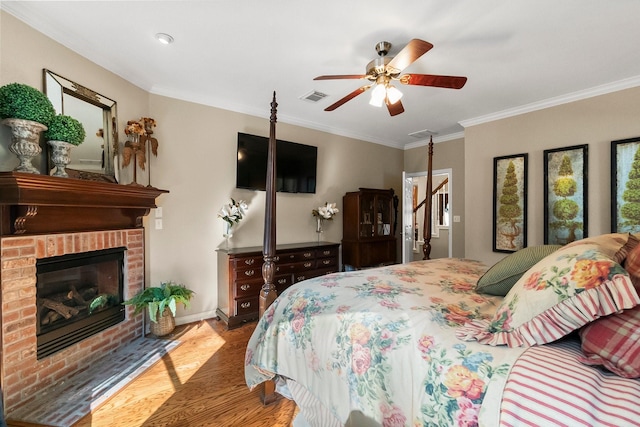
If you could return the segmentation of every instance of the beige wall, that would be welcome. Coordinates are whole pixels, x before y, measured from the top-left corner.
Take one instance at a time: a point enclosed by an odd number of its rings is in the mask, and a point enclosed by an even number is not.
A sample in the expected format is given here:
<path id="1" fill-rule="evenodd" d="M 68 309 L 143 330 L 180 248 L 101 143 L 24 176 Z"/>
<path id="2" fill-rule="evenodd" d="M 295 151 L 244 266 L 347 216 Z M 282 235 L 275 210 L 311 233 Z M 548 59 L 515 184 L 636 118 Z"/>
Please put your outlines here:
<path id="1" fill-rule="evenodd" d="M 464 139 L 456 139 L 434 144 L 433 163 L 433 170 L 448 169 L 452 169 L 452 184 L 451 217 L 456 216 L 461 216 L 461 222 L 457 223 L 451 223 L 453 249 L 452 253 L 453 257 L 465 257 L 465 158 Z M 408 173 L 422 172 L 427 171 L 427 146 L 409 149 L 404 151 L 404 170 Z"/>
<path id="2" fill-rule="evenodd" d="M 543 244 L 544 239 L 543 184 L 543 150 L 583 144 L 588 144 L 588 236 L 610 232 L 610 141 L 640 136 L 640 88 L 634 88 L 470 127 L 465 130 L 465 148 L 464 152 L 466 169 L 465 188 L 467 199 L 465 213 L 467 233 L 465 237 L 466 257 L 485 261 L 490 264 L 504 257 L 504 253 L 492 253 L 493 157 L 523 153 L 528 153 L 528 246 Z"/>
<path id="3" fill-rule="evenodd" d="M 163 230 L 148 227 L 151 243 L 149 260 L 151 283 L 169 279 L 180 280 L 194 288 L 198 295 L 193 302 L 188 321 L 195 320 L 197 316 L 213 317 L 217 302 L 216 280 L 217 274 L 215 249 L 224 245 L 222 220 L 217 218 L 217 211 L 231 198 L 245 200 L 249 206 L 248 214 L 235 231 L 230 241 L 234 247 L 261 246 L 263 237 L 265 192 L 235 189 L 237 131 L 266 136 L 270 133 L 268 120 L 159 96 L 150 95 L 150 115 L 158 121 L 157 135 L 160 146 L 159 157 L 151 160 L 152 185 L 171 191 L 158 200 L 163 209 Z M 311 210 L 326 202 L 336 202 L 341 210 L 343 194 L 361 187 L 401 189 L 402 151 L 395 149 L 294 126 L 279 122 L 277 128 L 277 138 L 318 147 L 318 169 L 316 194 L 277 194 L 277 243 L 311 242 L 316 240 L 315 225 Z M 342 215 L 338 214 L 332 222 L 325 222 L 323 240 L 340 242 L 342 238 Z M 267 109 L 270 100 L 266 99 L 265 104 Z"/>
<path id="4" fill-rule="evenodd" d="M 146 285 L 156 285 L 165 280 L 174 280 L 183 283 L 197 292 L 189 310 L 179 310 L 177 322 L 183 323 L 213 316 L 217 305 L 217 280 L 216 249 L 224 244 L 222 233 L 222 220 L 217 218 L 217 211 L 232 197 L 246 200 L 250 206 L 248 216 L 236 230 L 230 244 L 236 246 L 262 245 L 264 214 L 264 192 L 235 189 L 237 131 L 269 136 L 269 121 L 265 119 L 150 94 L 71 51 L 39 33 L 5 12 L 0 12 L 0 85 L 15 82 L 25 83 L 42 90 L 42 69 L 47 68 L 117 101 L 119 129 L 128 121 L 145 116 L 152 117 L 159 123 L 153 135 L 159 140 L 158 157 L 149 159 L 152 185 L 171 192 L 158 197 L 158 205 L 163 208 L 163 229 L 155 230 L 155 211 L 145 219 L 147 251 Z M 400 195 L 404 152 L 400 150 L 278 122 L 277 138 L 318 146 L 318 170 L 316 194 L 277 194 L 277 243 L 312 241 L 317 239 L 311 210 L 326 202 L 336 202 L 341 209 L 343 193 L 361 188 L 393 188 Z M 9 143 L 8 127 L 0 131 L 0 171 L 12 170 L 17 164 L 17 158 L 7 150 Z M 342 218 L 340 214 L 330 223 L 325 223 L 324 240 L 340 242 L 342 237 Z M 120 182 L 129 183 L 132 175 L 130 169 L 122 172 Z M 265 93 L 265 118 L 269 113 L 271 93 Z M 146 174 L 138 174 L 138 182 L 146 183 Z M 126 140 L 122 130 L 119 139 Z"/>

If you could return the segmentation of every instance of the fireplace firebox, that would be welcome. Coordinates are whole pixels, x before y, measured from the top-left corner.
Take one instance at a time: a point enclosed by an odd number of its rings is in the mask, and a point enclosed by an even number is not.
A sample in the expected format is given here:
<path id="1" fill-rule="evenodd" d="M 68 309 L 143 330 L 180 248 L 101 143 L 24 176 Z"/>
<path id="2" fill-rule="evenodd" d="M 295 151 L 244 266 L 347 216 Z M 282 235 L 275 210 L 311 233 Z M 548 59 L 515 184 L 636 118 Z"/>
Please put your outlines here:
<path id="1" fill-rule="evenodd" d="M 59 351 L 124 320 L 125 314 L 123 303 L 124 265 L 125 247 L 108 249 L 39 259 L 36 264 L 37 276 L 36 302 L 37 306 L 37 358 L 41 359 Z"/>

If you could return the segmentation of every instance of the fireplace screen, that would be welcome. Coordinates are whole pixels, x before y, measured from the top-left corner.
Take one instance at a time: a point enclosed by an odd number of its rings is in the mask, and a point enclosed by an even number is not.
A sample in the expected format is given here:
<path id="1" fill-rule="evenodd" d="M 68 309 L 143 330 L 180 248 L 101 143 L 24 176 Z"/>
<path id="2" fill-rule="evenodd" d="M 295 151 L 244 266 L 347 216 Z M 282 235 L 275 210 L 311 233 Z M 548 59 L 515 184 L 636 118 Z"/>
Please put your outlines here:
<path id="1" fill-rule="evenodd" d="M 125 248 L 110 249 L 41 259 L 37 263 L 37 287 L 36 291 L 37 311 L 37 357 L 40 359 L 63 349 L 124 320 L 123 293 L 123 269 Z"/>

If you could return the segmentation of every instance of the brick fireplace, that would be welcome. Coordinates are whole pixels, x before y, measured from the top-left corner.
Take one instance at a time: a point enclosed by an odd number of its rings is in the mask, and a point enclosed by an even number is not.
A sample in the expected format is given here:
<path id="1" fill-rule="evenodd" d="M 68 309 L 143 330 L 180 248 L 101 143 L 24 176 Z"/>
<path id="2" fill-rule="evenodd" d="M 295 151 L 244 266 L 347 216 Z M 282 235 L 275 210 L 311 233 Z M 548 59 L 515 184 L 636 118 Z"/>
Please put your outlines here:
<path id="1" fill-rule="evenodd" d="M 129 298 L 144 287 L 144 230 L 141 219 L 155 206 L 155 198 L 165 191 L 151 188 L 125 186 L 114 184 L 0 171 L 0 308 L 1 336 L 0 379 L 6 414 L 32 401 L 35 394 L 90 368 L 92 362 L 143 335 L 143 315 L 133 316 L 133 307 L 127 306 L 124 320 L 79 342 L 45 357 L 37 359 L 36 261 L 48 258 L 124 247 L 124 299 Z"/>

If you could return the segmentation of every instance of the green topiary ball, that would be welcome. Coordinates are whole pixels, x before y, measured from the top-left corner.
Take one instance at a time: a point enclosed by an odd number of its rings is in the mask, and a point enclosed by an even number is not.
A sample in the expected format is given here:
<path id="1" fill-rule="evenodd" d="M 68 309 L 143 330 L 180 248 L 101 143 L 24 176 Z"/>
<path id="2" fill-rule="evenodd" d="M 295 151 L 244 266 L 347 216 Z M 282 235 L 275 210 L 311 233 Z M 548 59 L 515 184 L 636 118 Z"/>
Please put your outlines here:
<path id="1" fill-rule="evenodd" d="M 77 146 L 84 141 L 86 134 L 83 125 L 77 120 L 72 117 L 65 115 L 58 115 L 53 117 L 48 126 L 48 129 L 44 135 L 45 140 L 64 141 Z"/>
<path id="2" fill-rule="evenodd" d="M 19 83 L 13 83 L 0 87 L 0 119 L 10 118 L 14 118 L 34 121 L 47 126 L 56 113 L 52 104 L 45 94 L 30 86 Z"/>

